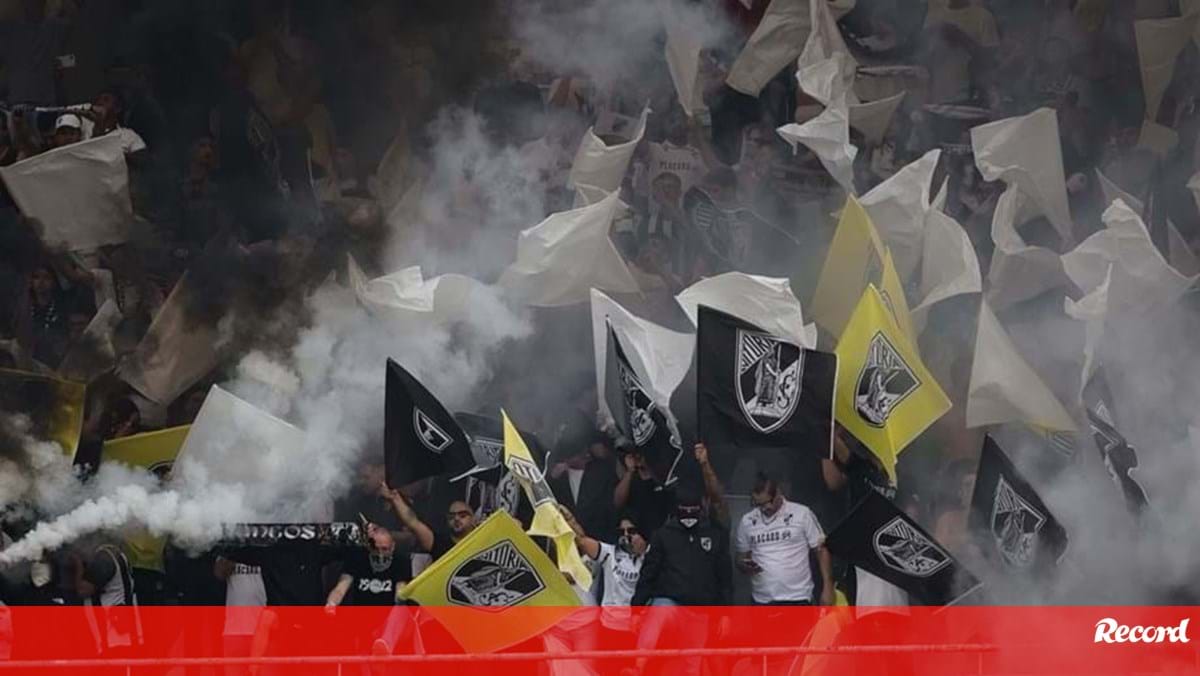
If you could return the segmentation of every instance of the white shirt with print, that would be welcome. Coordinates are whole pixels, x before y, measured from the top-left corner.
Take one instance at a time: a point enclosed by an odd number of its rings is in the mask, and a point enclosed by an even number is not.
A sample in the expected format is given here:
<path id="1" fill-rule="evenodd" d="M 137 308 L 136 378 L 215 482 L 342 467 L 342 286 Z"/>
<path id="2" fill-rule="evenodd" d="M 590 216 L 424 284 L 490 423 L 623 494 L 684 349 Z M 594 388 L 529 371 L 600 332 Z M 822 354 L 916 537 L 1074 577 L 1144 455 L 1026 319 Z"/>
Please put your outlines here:
<path id="1" fill-rule="evenodd" d="M 777 512 L 767 519 L 758 508 L 743 515 L 737 530 L 736 547 L 738 555 L 748 552 L 763 571 L 751 577 L 753 598 L 757 603 L 768 603 L 774 601 L 812 601 L 814 586 L 808 556 L 809 551 L 824 543 L 824 534 L 813 512 L 804 505 L 786 500 Z"/>
<path id="2" fill-rule="evenodd" d="M 608 543 L 599 543 L 600 549 L 596 561 L 603 573 L 603 592 L 601 621 L 605 627 L 618 631 L 627 631 L 631 629 L 631 615 L 629 607 L 639 578 L 644 556 L 636 556 L 621 548 Z"/>

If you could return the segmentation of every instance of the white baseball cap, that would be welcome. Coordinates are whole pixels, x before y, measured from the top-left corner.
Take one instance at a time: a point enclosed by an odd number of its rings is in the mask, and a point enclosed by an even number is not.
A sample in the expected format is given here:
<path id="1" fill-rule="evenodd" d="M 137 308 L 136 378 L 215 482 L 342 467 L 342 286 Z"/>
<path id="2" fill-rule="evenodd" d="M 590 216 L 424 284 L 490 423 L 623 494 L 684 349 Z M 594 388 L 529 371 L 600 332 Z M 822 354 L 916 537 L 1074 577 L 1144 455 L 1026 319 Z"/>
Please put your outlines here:
<path id="1" fill-rule="evenodd" d="M 66 113 L 59 116 L 56 120 L 54 129 L 57 131 L 58 129 L 66 127 L 67 128 L 82 129 L 82 121 L 78 115 L 71 113 Z"/>

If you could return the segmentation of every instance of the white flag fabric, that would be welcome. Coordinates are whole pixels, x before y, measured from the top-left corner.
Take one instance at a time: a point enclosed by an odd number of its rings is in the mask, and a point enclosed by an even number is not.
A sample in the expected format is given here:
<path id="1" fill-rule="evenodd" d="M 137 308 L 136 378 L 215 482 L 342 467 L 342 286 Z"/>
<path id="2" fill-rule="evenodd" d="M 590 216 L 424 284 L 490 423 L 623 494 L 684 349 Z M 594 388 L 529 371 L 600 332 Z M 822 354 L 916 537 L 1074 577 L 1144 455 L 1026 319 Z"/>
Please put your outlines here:
<path id="1" fill-rule="evenodd" d="M 148 399 L 164 406 L 168 405 L 184 392 L 205 377 L 218 363 L 217 344 L 220 336 L 215 326 L 189 321 L 187 310 L 188 278 L 186 273 L 177 283 L 153 320 L 149 329 L 136 349 L 118 366 L 117 375 Z"/>
<path id="2" fill-rule="evenodd" d="M 622 204 L 615 192 L 595 204 L 551 215 L 541 223 L 521 232 L 518 243 L 517 259 L 500 277 L 499 284 L 528 306 L 561 306 L 589 301 L 592 288 L 618 293 L 637 293 L 640 287 L 609 237 L 610 227 Z"/>
<path id="3" fill-rule="evenodd" d="M 811 19 L 810 0 L 771 0 L 761 20 L 732 66 L 726 78 L 726 84 L 738 92 L 757 98 L 766 84 L 799 56 L 805 45 L 812 27 Z"/>
<path id="4" fill-rule="evenodd" d="M 1015 184 L 1041 211 L 1060 235 L 1065 246 L 1075 244 L 1066 188 L 1056 112 L 1048 108 L 1042 108 L 1024 116 L 1009 118 L 971 128 L 972 145 L 978 169 L 987 181 L 1001 180 L 1010 185 Z"/>
<path id="5" fill-rule="evenodd" d="M 1146 108 L 1145 118 L 1156 121 L 1163 96 L 1173 77 L 1176 61 L 1180 53 L 1196 32 L 1198 15 L 1191 14 L 1176 18 L 1134 21 L 1134 30 Z"/>
<path id="6" fill-rule="evenodd" d="M 668 409 L 671 395 L 690 369 L 695 342 L 695 334 L 676 332 L 634 315 L 602 292 L 593 290 L 591 294 L 591 313 L 598 394 L 601 411 L 611 419 L 613 413 L 608 410 L 605 388 L 607 361 L 607 327 L 609 323 L 617 332 L 626 355 L 636 372 L 643 375 L 646 380 L 643 385 L 654 400 L 664 410 Z"/>
<path id="7" fill-rule="evenodd" d="M 1096 169 L 1096 173 L 1103 195 L 1105 209 L 1118 199 L 1122 200 L 1139 215 L 1145 210 L 1142 201 L 1127 192 Z"/>
<path id="8" fill-rule="evenodd" d="M 922 325 L 929 309 L 936 303 L 958 295 L 982 292 L 982 278 L 979 262 L 973 246 L 966 232 L 956 220 L 937 209 L 931 209 L 926 218 L 923 241 L 923 251 L 919 288 L 921 300 L 912 311 L 913 319 Z"/>
<path id="9" fill-rule="evenodd" d="M 811 2 L 810 7 L 810 22 L 812 27 L 797 62 L 797 77 L 800 81 L 801 89 L 827 106 L 831 99 L 818 95 L 804 80 L 803 73 L 811 67 L 839 55 L 840 77 L 838 81 L 846 95 L 847 104 L 859 103 L 853 90 L 858 64 L 849 50 L 837 25 L 835 16 L 828 2 Z"/>
<path id="10" fill-rule="evenodd" d="M 304 473 L 313 471 L 311 467 L 295 467 L 294 459 L 306 445 L 305 432 L 243 400 L 215 384 L 210 389 L 177 455 L 172 472 L 172 482 L 197 485 L 243 486 L 246 492 L 248 507 L 265 517 L 274 505 L 255 504 L 256 488 L 263 484 L 286 485 L 285 473 L 295 472 L 298 486 Z"/>
<path id="11" fill-rule="evenodd" d="M 464 319 L 469 312 L 471 295 L 482 285 L 474 279 L 463 275 L 445 274 L 425 281 L 419 266 L 409 267 L 378 278 L 368 280 L 352 256 L 348 255 L 348 274 L 353 291 L 361 304 L 373 313 L 400 319 L 413 320 L 427 320 L 435 322 L 451 322 Z"/>
<path id="12" fill-rule="evenodd" d="M 575 186 L 584 185 L 610 192 L 619 190 L 637 145 L 642 139 L 645 133 L 647 118 L 650 111 L 648 107 L 644 108 L 632 138 L 628 141 L 610 146 L 597 136 L 592 128 L 587 129 L 577 152 L 569 175 L 570 185 Z"/>
<path id="13" fill-rule="evenodd" d="M 679 10 L 675 3 L 679 0 L 659 0 L 659 8 L 666 35 L 666 42 L 664 50 L 665 59 L 682 109 L 687 116 L 691 117 L 704 108 L 701 89 L 698 80 L 701 52 L 703 45 L 698 36 L 700 30 L 692 25 L 693 16 Z"/>
<path id="14" fill-rule="evenodd" d="M 981 302 L 975 350 L 966 413 L 966 428 L 972 428 L 1009 422 L 1025 422 L 1045 429 L 1063 431 L 1076 429 L 1072 417 L 1036 373 L 1020 355 L 1009 336 L 986 301 Z"/>
<path id="15" fill-rule="evenodd" d="M 1103 334 L 1108 311 L 1109 290 L 1111 283 L 1113 267 L 1111 263 L 1106 271 L 1103 282 L 1091 292 L 1077 301 L 1068 298 L 1064 298 L 1064 311 L 1070 317 L 1085 323 L 1084 362 L 1079 385 L 1079 394 L 1081 399 L 1084 388 L 1094 372 L 1097 364 L 1097 354 Z"/>
<path id="16" fill-rule="evenodd" d="M 826 104 L 826 108 L 820 115 L 802 124 L 790 123 L 777 129 L 777 133 L 795 150 L 802 144 L 811 150 L 834 179 L 850 194 L 856 194 L 853 179 L 853 162 L 858 149 L 850 143 L 847 93 L 841 81 L 841 73 L 844 56 L 839 53 L 833 57 L 809 67 L 799 73 L 798 77 L 805 92 Z"/>
<path id="17" fill-rule="evenodd" d="M 993 216 L 992 236 L 995 247 L 988 275 L 987 300 L 996 308 L 1003 309 L 1015 303 L 1030 299 L 1044 292 L 1065 284 L 1069 281 L 1064 272 L 1061 255 L 1044 247 L 1027 245 L 1016 229 L 1017 224 L 1024 221 L 1032 207 L 1016 185 L 1010 185 L 998 200 Z"/>
<path id="18" fill-rule="evenodd" d="M 1073 282 L 1086 293 L 1090 293 L 1103 283 L 1110 263 L 1115 266 L 1114 278 L 1119 279 L 1120 302 L 1114 304 L 1110 296 L 1111 309 L 1147 309 L 1154 306 L 1172 303 L 1191 287 L 1197 278 L 1183 275 L 1172 267 L 1154 244 L 1141 218 L 1121 200 L 1117 200 L 1106 209 L 1102 217 L 1106 229 L 1095 233 L 1073 250 L 1062 257 L 1064 269 Z"/>
<path id="19" fill-rule="evenodd" d="M 886 133 L 892 123 L 896 111 L 900 104 L 906 96 L 906 92 L 901 92 L 893 96 L 880 100 L 863 103 L 851 104 L 849 108 L 849 117 L 850 125 L 862 133 L 868 145 L 873 146 L 881 144 Z"/>
<path id="20" fill-rule="evenodd" d="M 62 245 L 71 250 L 87 250 L 126 241 L 133 214 L 129 191 L 127 168 L 121 138 L 113 133 L 55 149 L 0 169 L 0 174 L 22 215 L 39 220 L 44 227 L 43 241 L 50 246 Z"/>
<path id="21" fill-rule="evenodd" d="M 112 342 L 113 333 L 123 317 L 115 300 L 107 299 L 101 305 L 83 332 L 83 338 L 64 357 L 63 362 L 59 365 L 58 372 L 64 379 L 87 383 L 113 367 L 116 361 L 116 350 Z"/>
<path id="22" fill-rule="evenodd" d="M 735 272 L 730 272 L 700 280 L 678 294 L 675 299 L 693 324 L 697 326 L 698 306 L 704 305 L 739 318 L 777 336 L 809 349 L 816 349 L 817 332 L 814 323 L 805 324 L 800 302 L 793 292 L 788 279 L 766 277 Z"/>
<path id="23" fill-rule="evenodd" d="M 865 209 L 887 247 L 892 253 L 901 280 L 907 282 L 918 268 L 923 250 L 923 232 L 927 215 L 931 210 L 929 197 L 932 178 L 940 157 L 941 150 L 935 149 L 902 168 L 890 177 L 859 198 L 859 203 Z"/>
<path id="24" fill-rule="evenodd" d="M 1200 260 L 1171 220 L 1167 220 L 1168 236 L 1168 260 L 1171 266 L 1180 273 L 1186 276 L 1194 276 L 1200 273 Z"/>

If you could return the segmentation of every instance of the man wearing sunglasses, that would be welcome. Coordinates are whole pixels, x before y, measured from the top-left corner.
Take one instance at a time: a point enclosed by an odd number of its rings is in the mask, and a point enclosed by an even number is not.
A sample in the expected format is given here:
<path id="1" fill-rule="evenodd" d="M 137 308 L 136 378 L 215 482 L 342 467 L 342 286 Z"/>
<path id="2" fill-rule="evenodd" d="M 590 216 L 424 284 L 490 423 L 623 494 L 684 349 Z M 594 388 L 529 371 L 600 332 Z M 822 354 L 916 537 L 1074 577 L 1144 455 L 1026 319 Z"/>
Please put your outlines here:
<path id="1" fill-rule="evenodd" d="M 607 649 L 630 649 L 634 647 L 632 615 L 630 608 L 645 556 L 649 545 L 633 517 L 625 514 L 618 521 L 618 536 L 616 544 L 602 542 L 587 535 L 576 519 L 567 509 L 560 507 L 569 524 L 576 533 L 576 541 L 581 552 L 599 565 L 602 571 L 601 625 L 603 629 L 602 645 Z"/>
<path id="2" fill-rule="evenodd" d="M 824 544 L 824 534 L 813 512 L 804 505 L 786 500 L 773 480 L 760 473 L 750 493 L 754 508 L 742 517 L 737 530 L 735 563 L 741 571 L 751 577 L 753 602 L 760 605 L 810 605 L 814 599 L 814 583 L 809 563 L 809 551 L 815 549 L 822 577 L 821 605 L 832 605 L 834 597 L 831 556 Z"/>

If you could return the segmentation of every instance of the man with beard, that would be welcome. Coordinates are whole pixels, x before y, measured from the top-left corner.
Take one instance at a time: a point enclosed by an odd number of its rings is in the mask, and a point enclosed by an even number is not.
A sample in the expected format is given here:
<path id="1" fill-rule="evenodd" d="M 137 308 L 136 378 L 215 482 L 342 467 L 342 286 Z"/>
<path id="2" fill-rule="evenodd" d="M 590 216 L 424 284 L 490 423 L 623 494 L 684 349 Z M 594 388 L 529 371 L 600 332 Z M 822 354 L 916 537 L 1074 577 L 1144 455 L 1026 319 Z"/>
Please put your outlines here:
<path id="1" fill-rule="evenodd" d="M 436 532 L 423 522 L 417 515 L 402 493 L 383 484 L 381 494 L 388 499 L 401 522 L 414 534 L 417 545 L 421 551 L 428 552 L 435 561 L 447 552 L 473 530 L 477 524 L 475 515 L 468 504 L 460 499 L 452 501 L 447 510 L 446 521 L 449 532 L 448 536 L 442 532 Z"/>

